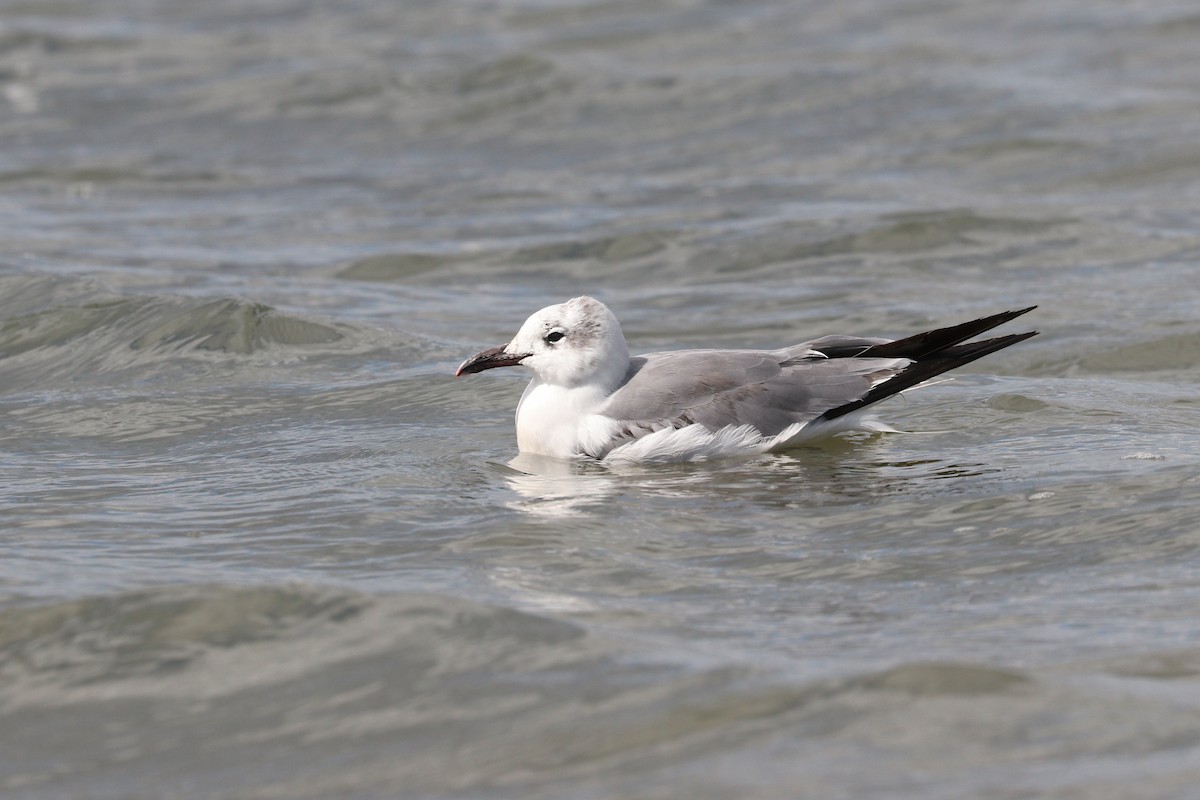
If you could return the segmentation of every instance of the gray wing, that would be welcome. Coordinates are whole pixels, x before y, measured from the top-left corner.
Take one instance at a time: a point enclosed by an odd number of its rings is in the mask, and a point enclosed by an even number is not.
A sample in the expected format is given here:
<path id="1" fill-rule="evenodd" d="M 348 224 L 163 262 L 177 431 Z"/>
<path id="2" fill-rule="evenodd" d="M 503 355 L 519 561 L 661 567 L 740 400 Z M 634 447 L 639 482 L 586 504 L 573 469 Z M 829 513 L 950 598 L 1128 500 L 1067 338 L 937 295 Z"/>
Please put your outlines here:
<path id="1" fill-rule="evenodd" d="M 763 436 L 774 436 L 792 424 L 843 417 L 946 372 L 1035 335 L 1033 331 L 968 342 L 973 337 L 1031 311 L 1035 306 L 1001 313 L 895 340 L 831 335 L 776 351 L 698 350 L 650 354 L 634 358 L 623 383 L 599 411 L 620 424 L 605 452 L 627 441 L 667 427 L 680 428 L 697 422 L 713 431 L 731 425 L 753 425 Z"/>
<path id="2" fill-rule="evenodd" d="M 808 342 L 779 351 L 693 350 L 650 354 L 633 358 L 625 382 L 610 397 L 599 413 L 623 422 L 622 438 L 636 438 L 654 430 L 697 423 L 715 431 L 728 425 L 751 424 L 765 436 L 775 435 L 790 425 L 811 420 L 830 409 L 865 396 L 873 385 L 895 374 L 908 364 L 908 360 L 867 358 L 829 358 L 813 355 Z M 877 340 L 843 337 L 822 337 L 822 346 L 868 347 Z"/>

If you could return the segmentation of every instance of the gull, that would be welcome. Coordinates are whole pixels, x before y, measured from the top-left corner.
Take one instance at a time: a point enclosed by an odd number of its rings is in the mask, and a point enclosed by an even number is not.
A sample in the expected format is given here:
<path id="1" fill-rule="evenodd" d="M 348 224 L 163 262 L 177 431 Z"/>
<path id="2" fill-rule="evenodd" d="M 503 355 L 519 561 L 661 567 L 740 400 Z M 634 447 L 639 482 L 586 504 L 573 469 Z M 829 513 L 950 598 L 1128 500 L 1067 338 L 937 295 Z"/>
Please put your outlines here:
<path id="1" fill-rule="evenodd" d="M 606 462 L 673 462 L 780 451 L 849 430 L 890 431 L 895 430 L 867 416 L 875 403 L 922 384 L 943 373 L 1038 334 L 1036 330 L 967 343 L 972 338 L 1034 309 L 1036 305 L 894 340 L 832 334 L 776 350 L 700 349 L 659 352 L 631 357 L 618 320 L 604 303 L 583 295 L 532 314 L 509 343 L 480 352 L 460 364 L 455 377 L 500 367 L 524 366 L 534 373 L 516 408 L 516 429 L 519 452 L 565 459 L 591 459 Z"/>

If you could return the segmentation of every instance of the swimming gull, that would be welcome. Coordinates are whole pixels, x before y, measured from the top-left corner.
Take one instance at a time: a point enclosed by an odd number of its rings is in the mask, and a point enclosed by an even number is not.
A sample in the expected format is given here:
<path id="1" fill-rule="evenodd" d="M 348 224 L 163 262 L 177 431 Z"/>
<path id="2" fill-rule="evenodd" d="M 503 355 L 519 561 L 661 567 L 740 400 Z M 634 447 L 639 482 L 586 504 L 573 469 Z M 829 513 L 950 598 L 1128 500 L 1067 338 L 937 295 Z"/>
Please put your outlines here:
<path id="1" fill-rule="evenodd" d="M 515 413 L 519 451 L 558 458 L 640 462 L 677 461 L 777 451 L 848 430 L 892 431 L 866 415 L 874 403 L 926 382 L 940 374 L 1035 335 L 1035 330 L 972 342 L 966 341 L 1032 310 L 1036 306 L 998 314 L 897 340 L 830 335 L 777 350 L 679 350 L 630 357 L 620 324 L 607 305 L 584 295 L 533 313 L 508 344 L 478 353 L 460 364 L 455 377 L 499 367 L 522 365 L 534 372 Z"/>

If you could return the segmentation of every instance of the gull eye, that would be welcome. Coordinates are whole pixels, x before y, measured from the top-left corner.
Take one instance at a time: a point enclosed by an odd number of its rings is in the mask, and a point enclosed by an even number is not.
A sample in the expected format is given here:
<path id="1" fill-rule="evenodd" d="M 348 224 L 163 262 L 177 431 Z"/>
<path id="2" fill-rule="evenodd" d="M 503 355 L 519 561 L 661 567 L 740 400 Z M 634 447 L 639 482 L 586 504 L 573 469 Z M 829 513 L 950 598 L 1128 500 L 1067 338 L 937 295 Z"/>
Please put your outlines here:
<path id="1" fill-rule="evenodd" d="M 545 341 L 549 344 L 554 344 L 561 340 L 565 337 L 565 333 L 561 331 L 556 330 L 546 334 Z"/>

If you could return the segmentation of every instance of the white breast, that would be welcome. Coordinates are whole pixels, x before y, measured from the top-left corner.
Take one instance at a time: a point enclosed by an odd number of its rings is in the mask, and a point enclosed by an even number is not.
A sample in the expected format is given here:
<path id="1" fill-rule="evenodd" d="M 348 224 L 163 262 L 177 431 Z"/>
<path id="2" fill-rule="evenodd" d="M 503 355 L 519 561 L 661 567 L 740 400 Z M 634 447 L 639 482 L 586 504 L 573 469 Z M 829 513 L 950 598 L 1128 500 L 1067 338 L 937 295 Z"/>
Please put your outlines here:
<path id="1" fill-rule="evenodd" d="M 611 432 L 613 423 L 597 416 L 595 412 L 604 402 L 606 395 L 602 390 L 588 386 L 570 388 L 542 383 L 535 377 L 527 387 L 517 408 L 516 425 L 519 451 L 560 458 L 571 458 L 584 454 L 588 444 L 599 437 L 606 441 Z M 603 422 L 604 431 L 596 430 L 597 422 Z"/>

